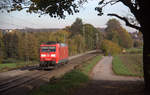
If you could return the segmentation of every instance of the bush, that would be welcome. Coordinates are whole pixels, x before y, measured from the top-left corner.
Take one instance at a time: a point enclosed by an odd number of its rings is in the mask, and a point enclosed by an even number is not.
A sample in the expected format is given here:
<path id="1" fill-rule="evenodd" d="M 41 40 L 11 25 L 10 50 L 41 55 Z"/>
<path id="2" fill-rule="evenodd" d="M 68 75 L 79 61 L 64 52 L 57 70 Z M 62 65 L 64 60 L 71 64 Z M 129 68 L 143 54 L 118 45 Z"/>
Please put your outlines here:
<path id="1" fill-rule="evenodd" d="M 107 40 L 103 40 L 102 43 L 101 48 L 105 55 L 111 54 L 112 55 L 118 54 L 121 53 L 121 49 L 120 46 L 115 43 L 111 42 L 113 41 Z"/>

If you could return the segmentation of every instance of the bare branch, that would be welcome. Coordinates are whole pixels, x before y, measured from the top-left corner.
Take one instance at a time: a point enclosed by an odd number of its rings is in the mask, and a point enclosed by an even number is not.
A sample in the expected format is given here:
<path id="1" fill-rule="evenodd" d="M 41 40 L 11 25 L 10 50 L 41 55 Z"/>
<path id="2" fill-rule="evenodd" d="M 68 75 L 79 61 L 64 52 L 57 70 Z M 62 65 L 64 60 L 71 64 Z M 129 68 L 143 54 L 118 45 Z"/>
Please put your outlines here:
<path id="1" fill-rule="evenodd" d="M 141 27 L 137 26 L 134 25 L 130 23 L 127 19 L 127 18 L 119 16 L 120 15 L 114 14 L 108 14 L 108 16 L 114 16 L 124 21 L 125 22 L 127 26 L 134 28 L 138 30 L 141 30 Z"/>
<path id="2" fill-rule="evenodd" d="M 119 2 L 119 0 L 115 1 L 110 3 L 112 5 L 113 5 Z"/>
<path id="3" fill-rule="evenodd" d="M 100 7 L 102 8 L 106 6 L 108 4 L 114 5 L 115 4 L 120 1 L 118 0 L 114 0 L 116 1 L 111 0 L 113 1 L 110 1 L 103 3 L 104 5 Z"/>
<path id="4" fill-rule="evenodd" d="M 120 0 L 125 6 L 129 7 L 130 10 L 132 14 L 133 13 L 137 20 L 139 21 L 139 16 L 137 15 L 138 14 L 138 10 L 136 6 L 134 7 L 134 3 L 131 0 Z M 137 6 L 139 6 L 137 5 Z M 136 3 L 137 4 L 137 3 Z"/>
<path id="5" fill-rule="evenodd" d="M 105 0 L 101 0 L 98 5 L 100 6 L 98 7 L 96 7 L 95 10 L 99 12 L 98 14 L 99 16 L 103 15 L 102 9 L 109 4 L 112 5 L 116 4 L 117 3 L 121 1 L 119 0 L 111 0 L 107 1 Z"/>

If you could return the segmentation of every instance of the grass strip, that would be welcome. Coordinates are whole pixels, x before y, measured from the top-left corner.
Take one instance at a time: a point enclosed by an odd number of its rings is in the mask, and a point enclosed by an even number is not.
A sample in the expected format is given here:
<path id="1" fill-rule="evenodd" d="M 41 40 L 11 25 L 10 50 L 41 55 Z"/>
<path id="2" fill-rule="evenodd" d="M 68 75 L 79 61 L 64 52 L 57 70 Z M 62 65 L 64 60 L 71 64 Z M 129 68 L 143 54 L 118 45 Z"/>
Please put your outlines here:
<path id="1" fill-rule="evenodd" d="M 141 54 L 125 54 L 123 55 L 119 55 L 120 59 L 127 68 L 132 72 L 132 76 L 136 76 L 143 77 L 144 73 L 143 75 L 143 63 L 142 59 L 143 61 L 142 56 Z"/>
<path id="2" fill-rule="evenodd" d="M 101 55 L 97 56 L 93 59 L 94 60 L 89 61 L 85 64 L 81 67 L 83 68 L 80 68 L 81 72 L 82 72 L 87 75 L 88 75 L 93 68 L 99 61 L 102 57 Z"/>
<path id="3" fill-rule="evenodd" d="M 44 85 L 43 85 L 39 88 L 33 90 L 30 95 L 70 95 L 75 89 L 80 87 L 85 86 L 85 85 L 89 80 L 88 74 L 95 65 L 101 58 L 100 54 L 99 56 L 94 57 L 93 59 L 85 63 L 87 65 L 84 65 L 77 69 L 75 69 L 67 73 L 62 77 L 59 79 L 52 81 L 51 80 L 48 84 Z"/>
<path id="4" fill-rule="evenodd" d="M 141 48 L 129 48 L 131 49 L 127 49 L 126 52 L 126 53 L 133 54 L 142 54 L 143 53 L 143 49 Z"/>
<path id="5" fill-rule="evenodd" d="M 128 68 L 124 65 L 118 56 L 114 56 L 113 63 L 112 61 L 113 66 L 112 67 L 115 74 L 120 75 L 132 76 L 133 75 L 132 72 L 130 72 Z"/>
<path id="6" fill-rule="evenodd" d="M 134 60 L 130 57 L 128 55 L 128 57 L 121 55 L 123 56 L 114 56 L 113 63 L 112 61 L 113 66 L 112 66 L 114 73 L 118 75 L 129 76 L 141 76 L 139 77 L 143 76 L 143 72 L 142 74 L 140 65 L 137 64 L 135 58 Z M 125 60 L 123 60 L 124 57 Z"/>
<path id="7" fill-rule="evenodd" d="M 10 70 L 19 68 L 32 65 L 37 64 L 39 63 L 36 61 L 31 61 L 27 63 L 26 61 L 17 61 L 15 62 L 14 62 L 10 63 L 12 62 L 0 64 L 0 72 L 9 71 Z"/>

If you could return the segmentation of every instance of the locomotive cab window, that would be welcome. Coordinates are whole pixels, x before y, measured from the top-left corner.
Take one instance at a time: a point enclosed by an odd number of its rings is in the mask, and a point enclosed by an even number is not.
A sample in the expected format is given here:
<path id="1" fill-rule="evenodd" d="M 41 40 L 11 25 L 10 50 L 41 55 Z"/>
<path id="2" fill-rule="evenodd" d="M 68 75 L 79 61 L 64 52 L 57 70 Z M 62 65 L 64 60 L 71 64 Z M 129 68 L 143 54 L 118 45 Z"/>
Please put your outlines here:
<path id="1" fill-rule="evenodd" d="M 56 51 L 56 47 L 54 46 L 50 46 L 49 48 L 49 52 L 55 52 Z"/>
<path id="2" fill-rule="evenodd" d="M 41 47 L 41 52 L 55 52 L 56 51 L 56 47 L 54 46 L 50 46 L 48 47 Z"/>
<path id="3" fill-rule="evenodd" d="M 48 47 L 41 47 L 41 52 L 48 52 L 49 51 Z"/>

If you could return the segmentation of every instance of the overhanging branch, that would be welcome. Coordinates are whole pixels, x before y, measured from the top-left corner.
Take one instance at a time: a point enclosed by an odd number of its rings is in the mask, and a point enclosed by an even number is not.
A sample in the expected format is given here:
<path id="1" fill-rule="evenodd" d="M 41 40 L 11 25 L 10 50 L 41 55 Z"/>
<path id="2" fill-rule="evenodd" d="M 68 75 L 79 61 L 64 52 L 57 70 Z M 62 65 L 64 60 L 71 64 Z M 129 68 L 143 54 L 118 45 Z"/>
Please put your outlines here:
<path id="1" fill-rule="evenodd" d="M 114 14 L 106 14 L 109 16 L 114 16 L 122 20 L 126 23 L 126 27 L 127 26 L 134 28 L 138 30 L 141 30 L 141 27 L 131 24 L 127 19 L 127 18 L 119 16 L 120 15 Z"/>

